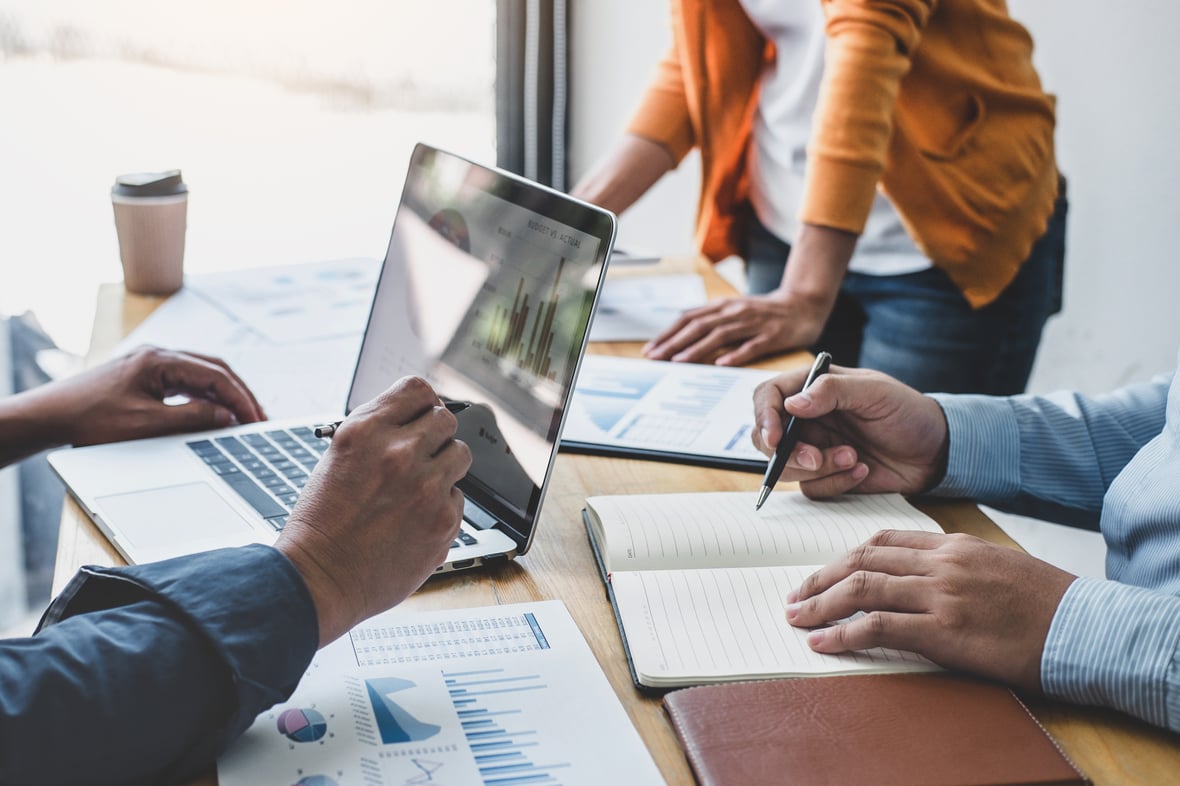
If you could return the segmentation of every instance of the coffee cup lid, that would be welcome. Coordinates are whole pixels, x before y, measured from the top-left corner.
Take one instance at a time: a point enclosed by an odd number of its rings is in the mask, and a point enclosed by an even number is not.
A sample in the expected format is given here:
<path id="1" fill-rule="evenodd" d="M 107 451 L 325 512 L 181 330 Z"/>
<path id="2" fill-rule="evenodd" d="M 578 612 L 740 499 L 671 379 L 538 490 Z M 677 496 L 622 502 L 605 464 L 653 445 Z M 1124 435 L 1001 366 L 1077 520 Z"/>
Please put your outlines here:
<path id="1" fill-rule="evenodd" d="M 183 180 L 179 169 L 159 172 L 152 172 L 130 173 L 117 176 L 115 184 L 112 188 L 112 194 L 136 197 L 163 196 L 169 196 L 187 193 L 187 187 Z"/>

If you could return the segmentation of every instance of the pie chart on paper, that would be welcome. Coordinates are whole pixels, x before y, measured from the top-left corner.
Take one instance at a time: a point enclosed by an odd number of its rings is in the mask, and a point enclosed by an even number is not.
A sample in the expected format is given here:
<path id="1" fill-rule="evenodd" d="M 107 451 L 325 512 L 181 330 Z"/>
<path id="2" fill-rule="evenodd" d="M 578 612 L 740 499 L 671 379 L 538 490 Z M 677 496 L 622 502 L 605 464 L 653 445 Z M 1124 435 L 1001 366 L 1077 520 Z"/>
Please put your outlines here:
<path id="1" fill-rule="evenodd" d="M 327 724 L 322 714 L 316 710 L 307 708 L 298 708 L 284 711 L 277 720 L 278 731 L 292 741 L 303 743 L 320 740 L 327 733 Z"/>

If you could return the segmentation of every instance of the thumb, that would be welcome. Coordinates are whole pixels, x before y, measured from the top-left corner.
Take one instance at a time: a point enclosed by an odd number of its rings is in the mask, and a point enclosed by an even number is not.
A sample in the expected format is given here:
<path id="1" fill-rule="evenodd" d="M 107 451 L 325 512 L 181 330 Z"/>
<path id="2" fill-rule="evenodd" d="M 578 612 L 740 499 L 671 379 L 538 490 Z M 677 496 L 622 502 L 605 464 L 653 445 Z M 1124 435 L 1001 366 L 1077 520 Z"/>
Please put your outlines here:
<path id="1" fill-rule="evenodd" d="M 784 402 L 786 413 L 806 419 L 818 418 L 838 410 L 851 409 L 855 403 L 848 389 L 848 378 L 837 374 L 830 373 L 822 376 L 806 389 L 786 398 Z"/>

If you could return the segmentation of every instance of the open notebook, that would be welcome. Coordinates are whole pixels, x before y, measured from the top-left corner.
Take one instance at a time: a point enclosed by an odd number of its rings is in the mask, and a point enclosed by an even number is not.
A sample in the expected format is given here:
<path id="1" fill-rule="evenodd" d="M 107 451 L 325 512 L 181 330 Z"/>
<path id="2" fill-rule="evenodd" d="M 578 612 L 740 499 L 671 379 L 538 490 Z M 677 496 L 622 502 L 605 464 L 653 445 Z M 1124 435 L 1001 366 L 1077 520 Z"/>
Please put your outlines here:
<path id="1" fill-rule="evenodd" d="M 820 503 L 795 492 L 775 492 L 760 511 L 755 511 L 753 493 L 716 492 L 708 493 L 599 496 L 587 499 L 584 514 L 587 530 L 612 601 L 637 687 L 656 688 L 777 677 L 848 673 L 933 670 L 938 667 L 916 654 L 880 648 L 850 655 L 826 655 L 813 652 L 806 644 L 806 631 L 786 624 L 785 597 L 808 575 L 883 529 L 942 531 L 938 524 L 896 495 L 848 496 Z"/>

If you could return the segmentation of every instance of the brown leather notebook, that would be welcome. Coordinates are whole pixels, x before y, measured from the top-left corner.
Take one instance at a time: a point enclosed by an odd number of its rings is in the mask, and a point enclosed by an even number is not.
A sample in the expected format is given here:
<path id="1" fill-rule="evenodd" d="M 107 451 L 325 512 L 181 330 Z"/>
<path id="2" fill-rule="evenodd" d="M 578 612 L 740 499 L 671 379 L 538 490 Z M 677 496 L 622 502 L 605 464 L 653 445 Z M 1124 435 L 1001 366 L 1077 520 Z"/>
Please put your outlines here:
<path id="1" fill-rule="evenodd" d="M 995 683 L 955 675 L 890 674 L 820 677 L 725 684 L 677 690 L 666 695 L 663 701 L 700 786 L 786 786 L 792 784 L 842 784 L 976 786 L 996 784 L 1089 784 L 1013 692 Z"/>

